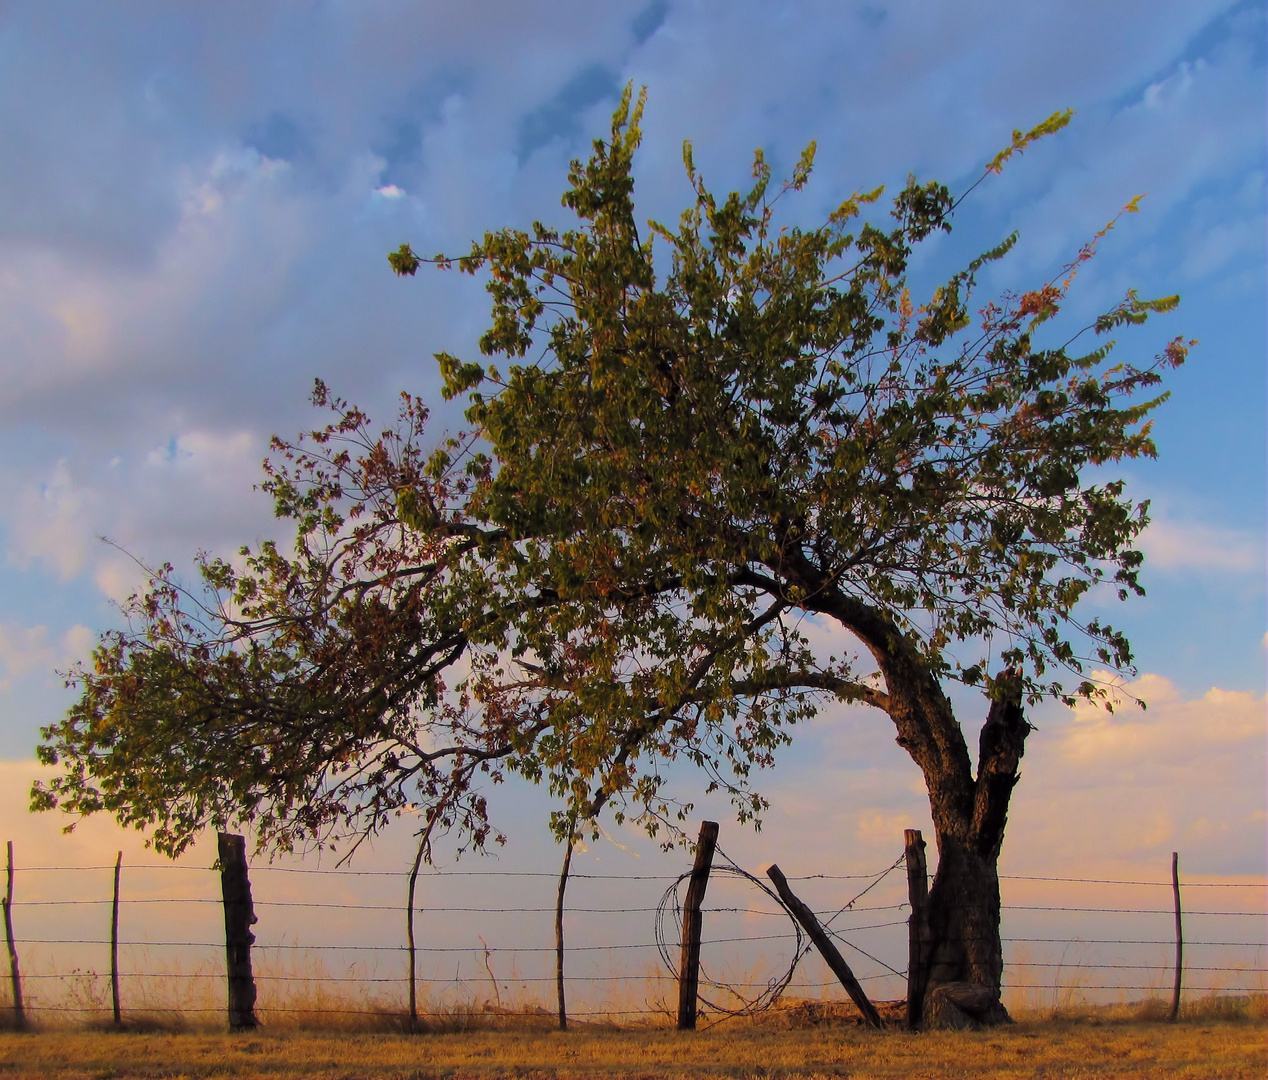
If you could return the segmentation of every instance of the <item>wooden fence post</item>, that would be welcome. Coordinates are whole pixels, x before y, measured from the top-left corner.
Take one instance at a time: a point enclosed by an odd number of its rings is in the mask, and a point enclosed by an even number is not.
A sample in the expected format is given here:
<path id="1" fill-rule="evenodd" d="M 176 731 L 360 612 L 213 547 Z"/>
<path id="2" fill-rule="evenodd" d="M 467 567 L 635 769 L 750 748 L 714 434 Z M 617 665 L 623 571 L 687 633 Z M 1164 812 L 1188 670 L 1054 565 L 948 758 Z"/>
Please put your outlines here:
<path id="1" fill-rule="evenodd" d="M 565 956 L 564 943 L 564 910 L 566 886 L 568 880 L 575 839 L 575 819 L 570 822 L 566 849 L 558 884 L 555 917 L 556 955 L 556 982 L 559 1030 L 566 1031 L 568 1026 L 566 1005 L 564 967 Z"/>
<path id="2" fill-rule="evenodd" d="M 1173 996 L 1168 1020 L 1174 1024 L 1178 1017 L 1181 992 L 1183 957 L 1183 937 L 1181 903 L 1178 873 L 1178 852 L 1172 852 L 1172 884 L 1174 908 L 1176 944 Z"/>
<path id="3" fill-rule="evenodd" d="M 406 922 L 409 974 L 408 999 L 410 1033 L 418 1033 L 418 1023 L 416 977 L 416 948 L 414 930 L 414 914 L 416 883 L 429 834 L 429 829 L 421 837 L 408 879 Z"/>
<path id="4" fill-rule="evenodd" d="M 833 944 L 811 909 L 792 892 L 785 877 L 777 865 L 773 864 L 766 871 L 767 875 L 775 885 L 780 897 L 809 936 L 825 961 L 840 981 L 868 1024 L 879 1029 L 882 1025 L 879 1014 L 868 998 L 843 957 Z"/>
<path id="5" fill-rule="evenodd" d="M 250 949 L 256 938 L 249 928 L 258 920 L 254 914 L 245 848 L 244 836 L 218 833 L 218 844 L 226 936 L 228 999 L 228 1019 L 230 1030 L 236 1031 L 254 1029 L 258 1023 L 254 1010 L 256 991 L 252 971 Z"/>
<path id="6" fill-rule="evenodd" d="M 701 906 L 704 898 L 719 830 L 717 822 L 703 821 L 696 846 L 694 862 L 683 907 L 682 939 L 679 977 L 680 982 L 678 1030 L 694 1030 L 696 1026 L 699 971 L 702 927 Z"/>
<path id="7" fill-rule="evenodd" d="M 12 908 L 14 888 L 14 873 L 13 844 L 11 840 L 7 844 L 7 888 L 3 903 L 3 910 L 10 963 L 10 968 L 15 1027 L 19 1030 L 25 1029 L 25 1014 L 18 957 L 14 935 L 12 917 Z"/>
<path id="8" fill-rule="evenodd" d="M 113 1020 L 116 1027 L 121 1026 L 121 1016 L 118 957 L 118 935 L 121 867 L 122 852 L 119 850 L 114 868 L 111 934 L 111 976 Z"/>
<path id="9" fill-rule="evenodd" d="M 927 967 L 923 946 L 925 935 L 925 906 L 928 894 L 928 883 L 925 850 L 926 846 L 920 830 L 908 829 L 904 833 L 909 902 L 911 910 L 909 918 L 909 941 L 908 986 L 906 1009 L 906 1026 L 913 1031 L 920 1026 L 923 1016 L 923 1001 L 927 972 Z"/>

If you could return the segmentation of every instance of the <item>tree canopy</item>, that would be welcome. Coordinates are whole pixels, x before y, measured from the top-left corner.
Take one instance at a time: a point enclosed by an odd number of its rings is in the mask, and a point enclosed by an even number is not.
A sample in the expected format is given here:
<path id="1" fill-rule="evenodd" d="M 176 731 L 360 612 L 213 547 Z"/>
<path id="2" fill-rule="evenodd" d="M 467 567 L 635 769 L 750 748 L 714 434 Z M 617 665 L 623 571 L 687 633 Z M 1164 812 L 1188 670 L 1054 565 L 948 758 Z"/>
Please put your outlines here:
<path id="1" fill-rule="evenodd" d="M 165 565 L 128 607 L 129 627 L 104 634 L 90 665 L 70 674 L 82 696 L 62 721 L 45 729 L 39 757 L 62 771 L 32 794 L 35 808 L 107 813 L 152 831 L 158 849 L 177 854 L 208 824 L 249 823 L 263 845 L 281 849 L 372 832 L 407 810 L 480 846 L 493 834 L 479 780 L 514 773 L 551 786 L 560 835 L 607 809 L 657 828 L 683 811 L 666 786 L 666 762 L 690 759 L 751 818 L 765 805 L 748 780 L 825 700 L 858 702 L 886 713 L 929 782 L 939 832 L 996 855 L 1026 731 L 1021 703 L 1098 694 L 1091 668 L 1130 669 L 1130 644 L 1113 626 L 1078 612 L 1089 589 L 1139 593 L 1146 508 L 1098 466 L 1155 453 L 1147 420 L 1163 370 L 1185 359 L 1181 338 L 1146 363 L 1113 362 L 1111 333 L 1177 304 L 1128 295 L 1089 326 L 1062 329 L 1061 310 L 1080 266 L 1092 257 L 1102 229 L 1055 277 L 1029 291 L 979 298 L 978 273 L 1013 248 L 1015 234 L 973 259 L 918 304 L 907 285 L 912 250 L 953 223 L 957 201 L 942 183 L 910 181 L 892 200 L 890 222 L 870 220 L 882 189 L 850 195 L 816 229 L 780 225 L 780 206 L 809 182 L 814 144 L 781 187 L 758 151 L 750 191 L 716 198 L 684 151 L 694 198 L 675 226 L 636 223 L 632 166 L 643 102 L 625 95 L 608 138 L 572 166 L 564 199 L 577 225 L 490 232 L 464 256 L 422 259 L 406 244 L 390 258 L 397 274 L 413 275 L 426 263 L 483 278 L 493 301 L 480 362 L 437 354 L 446 397 L 466 400 L 466 431 L 432 438 L 424 403 L 405 395 L 398 427 L 382 432 L 319 384 L 314 401 L 335 411 L 330 423 L 295 442 L 275 440 L 264 484 L 296 538 L 200 562 L 202 588 L 185 588 Z M 943 688 L 949 681 L 980 687 L 992 702 L 975 769 Z M 823 656 L 811 646 L 806 619 L 828 622 L 857 640 L 861 656 Z M 990 161 L 984 176 L 1069 119 L 1058 113 Z"/>

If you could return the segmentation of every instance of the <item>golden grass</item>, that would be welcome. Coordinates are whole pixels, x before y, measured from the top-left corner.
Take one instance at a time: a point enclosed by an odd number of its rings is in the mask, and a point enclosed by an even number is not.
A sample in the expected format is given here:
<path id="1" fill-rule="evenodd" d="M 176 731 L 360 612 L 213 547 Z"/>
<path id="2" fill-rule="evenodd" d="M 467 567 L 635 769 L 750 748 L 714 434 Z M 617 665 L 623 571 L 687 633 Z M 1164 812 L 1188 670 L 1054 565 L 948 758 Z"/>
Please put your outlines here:
<path id="1" fill-rule="evenodd" d="M 35 1031 L 0 1033 L 0 1075 L 35 1078 L 335 1077 L 570 1078 L 912 1077 L 1055 1078 L 1257 1078 L 1268 1076 L 1268 995 L 1259 989 L 1184 1001 L 1180 1025 L 1165 1024 L 1169 993 L 1139 1003 L 1086 1004 L 1078 980 L 1055 995 L 1008 1002 L 1018 1024 L 982 1033 L 902 1033 L 902 1002 L 877 1003 L 894 1029 L 879 1034 L 862 1028 L 849 1001 L 788 997 L 770 1012 L 747 1018 L 703 1017 L 699 1033 L 673 1031 L 667 981 L 654 973 L 626 981 L 603 1002 L 574 1006 L 573 1031 L 556 1031 L 553 1003 L 538 999 L 512 974 L 495 994 L 486 987 L 464 985 L 462 997 L 420 984 L 421 1034 L 409 1035 L 398 983 L 334 982 L 320 962 L 302 955 L 286 966 L 261 966 L 260 1030 L 244 1034 L 225 1034 L 222 976 L 192 979 L 177 969 L 123 988 L 125 1031 L 110 1029 L 108 978 L 79 971 L 60 986 L 44 983 L 45 1007 L 59 1000 L 67 1011 L 35 1011 Z M 8 1017 L 0 1000 L 0 1028 Z"/>
<path id="2" fill-rule="evenodd" d="M 269 1030 L 240 1035 L 59 1032 L 0 1035 L 0 1075 L 32 1078 L 261 1078 L 506 1078 L 568 1080 L 596 1077 L 648 1080 L 703 1078 L 982 1078 L 990 1080 L 1175 1077 L 1181 1080 L 1261 1080 L 1268 1071 L 1268 1026 L 1260 1019 L 1224 1019 L 1167 1024 L 1147 1021 L 1023 1021 L 1005 1028 L 976 1033 L 879 1033 L 840 1023 L 780 1030 L 754 1025 L 685 1033 L 661 1029 L 634 1031 L 490 1031 L 416 1036 L 327 1034 Z"/>

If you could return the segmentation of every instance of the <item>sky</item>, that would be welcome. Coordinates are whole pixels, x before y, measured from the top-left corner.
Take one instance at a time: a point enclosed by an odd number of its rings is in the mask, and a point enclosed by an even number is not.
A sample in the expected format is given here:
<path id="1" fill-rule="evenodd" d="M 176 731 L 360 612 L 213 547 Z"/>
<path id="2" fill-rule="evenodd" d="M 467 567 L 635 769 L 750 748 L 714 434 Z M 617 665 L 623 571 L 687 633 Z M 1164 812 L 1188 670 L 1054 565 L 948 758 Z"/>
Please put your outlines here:
<path id="1" fill-rule="evenodd" d="M 270 434 L 292 435 L 316 422 L 307 398 L 315 376 L 383 420 L 406 389 L 433 403 L 435 431 L 459 418 L 439 397 L 435 351 L 472 359 L 489 310 L 478 282 L 438 273 L 395 279 L 385 257 L 400 244 L 459 253 L 488 228 L 569 221 L 559 202 L 569 162 L 603 134 L 623 86 L 649 87 L 636 192 L 640 216 L 673 221 L 691 197 L 680 158 L 684 138 L 714 190 L 745 185 L 756 146 L 782 176 L 817 139 L 814 179 L 789 210 L 793 220 L 818 221 L 852 191 L 901 186 L 909 172 L 963 192 L 1013 133 L 1068 107 L 1075 119 L 977 189 L 915 271 L 933 281 L 1018 229 L 1017 249 L 982 280 L 986 289 L 1030 288 L 1049 279 L 1132 197 L 1145 194 L 1080 273 L 1066 315 L 1087 321 L 1135 288 L 1145 297 L 1181 294 L 1180 309 L 1120 337 L 1120 357 L 1145 362 L 1176 334 L 1200 340 L 1155 417 L 1158 459 L 1120 466 L 1134 496 L 1152 501 L 1143 599 L 1103 613 L 1130 633 L 1139 668 L 1124 690 L 1148 701 L 1148 711 L 1037 708 L 1002 860 L 1006 872 L 1158 876 L 1178 849 L 1190 874 L 1232 878 L 1265 874 L 1265 4 L 1251 0 L 1125 0 L 1063 3 L 923 2 L 446 2 L 20 2 L 0 5 L 0 822 L 17 844 L 65 866 L 138 841 L 93 822 L 92 843 L 59 835 L 60 821 L 23 810 L 40 726 L 55 721 L 72 699 L 57 673 L 86 655 L 142 578 L 133 558 L 188 566 L 196 550 L 224 553 L 279 533 L 267 498 L 255 489 Z M 733 849 L 753 863 L 797 863 L 802 873 L 888 864 L 905 827 L 929 827 L 918 774 L 879 715 L 827 707 L 758 784 L 775 804 L 760 835 L 729 826 Z M 542 795 L 512 785 L 496 796 L 513 841 L 502 861 L 550 853 Z M 408 859 L 408 827 L 359 857 L 385 867 Z M 957 696 L 971 738 L 986 706 L 972 694 Z M 640 847 L 613 834 L 610 859 Z"/>

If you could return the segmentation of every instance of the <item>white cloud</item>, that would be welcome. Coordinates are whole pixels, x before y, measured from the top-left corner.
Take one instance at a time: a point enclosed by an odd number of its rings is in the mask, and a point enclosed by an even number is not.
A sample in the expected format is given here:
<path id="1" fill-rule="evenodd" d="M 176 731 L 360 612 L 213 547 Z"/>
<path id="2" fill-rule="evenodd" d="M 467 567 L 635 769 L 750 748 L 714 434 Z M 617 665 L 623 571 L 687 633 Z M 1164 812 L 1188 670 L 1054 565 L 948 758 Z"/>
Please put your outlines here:
<path id="1" fill-rule="evenodd" d="M 1262 212 L 1249 214 L 1232 220 L 1218 222 L 1205 228 L 1193 241 L 1182 264 L 1182 273 L 1190 280 L 1200 279 L 1217 273 L 1241 256 L 1261 256 L 1264 246 L 1265 216 Z"/>
<path id="2" fill-rule="evenodd" d="M 1196 65 L 1183 61 L 1171 75 L 1146 87 L 1142 99 L 1144 106 L 1150 109 L 1162 109 L 1187 95 L 1194 85 L 1196 75 L 1203 73 L 1207 67 L 1205 61 L 1199 60 Z"/>
<path id="3" fill-rule="evenodd" d="M 1263 695 L 1213 687 L 1200 697 L 1187 700 L 1170 680 L 1155 673 L 1123 685 L 1113 714 L 1089 703 L 1042 718 L 1029 742 L 1009 828 L 1009 842 L 1023 844 L 1025 862 L 1036 867 L 1041 859 L 1055 865 L 1098 864 L 1104 869 L 1146 861 L 1153 864 L 1174 847 L 1210 869 L 1262 872 L 1264 847 L 1265 761 L 1268 707 Z M 1148 703 L 1144 712 L 1132 703 L 1133 697 Z"/>
<path id="4" fill-rule="evenodd" d="M 1160 675 L 1146 674 L 1131 683 L 1121 684 L 1111 696 L 1112 713 L 1102 703 L 1081 701 L 1071 711 L 1074 724 L 1066 730 L 1061 746 L 1061 753 L 1073 761 L 1126 764 L 1147 759 L 1157 761 L 1179 758 L 1188 762 L 1195 739 L 1207 747 L 1243 742 L 1268 733 L 1263 696 L 1211 687 L 1201 698 L 1185 702 L 1172 682 Z M 1092 677 L 1107 681 L 1113 679 L 1109 672 L 1096 672 Z"/>
<path id="5" fill-rule="evenodd" d="M 1182 850 L 1192 866 L 1204 866 L 1203 872 L 1262 873 L 1265 833 L 1267 704 L 1263 694 L 1214 688 L 1189 699 L 1166 676 L 1148 674 L 1120 686 L 1114 712 L 1083 702 L 1073 710 L 1051 704 L 1030 711 L 1037 728 L 1028 741 L 1010 811 L 1002 860 L 1007 873 L 1123 878 L 1157 865 L 1172 850 Z M 829 706 L 814 724 L 793 732 L 794 742 L 772 773 L 756 775 L 754 783 L 774 801 L 763 835 L 795 836 L 799 850 L 835 851 L 846 836 L 851 859 L 879 865 L 900 844 L 904 828 L 932 829 L 926 793 L 919 770 L 895 743 L 892 722 L 876 710 Z M 982 714 L 967 700 L 957 705 L 972 752 Z"/>
<path id="6" fill-rule="evenodd" d="M 26 627 L 10 623 L 0 623 L 0 690 L 9 691 L 14 679 L 32 672 L 51 674 L 54 670 L 66 669 L 76 661 L 86 657 L 95 640 L 91 630 L 78 624 L 66 631 L 58 641 L 51 640 L 47 626 Z"/>
<path id="7" fill-rule="evenodd" d="M 57 462 L 48 478 L 43 482 L 26 486 L 17 497 L 18 512 L 11 523 L 9 558 L 25 568 L 37 560 L 53 570 L 63 582 L 80 573 L 86 559 L 92 538 L 90 521 L 95 511 L 95 493 L 75 483 L 67 462 L 64 458 Z"/>
<path id="8" fill-rule="evenodd" d="M 866 847 L 882 850 L 895 848 L 896 838 L 901 838 L 905 830 L 923 822 L 924 815 L 913 816 L 910 812 L 890 813 L 869 809 L 860 813 L 854 832 L 855 840 Z"/>
<path id="9" fill-rule="evenodd" d="M 102 595 L 118 605 L 122 605 L 132 596 L 138 593 L 148 580 L 148 575 L 144 568 L 135 561 L 123 555 L 112 552 L 98 560 L 92 576 L 93 583 Z"/>
<path id="10" fill-rule="evenodd" d="M 0 663 L 8 676 L 20 675 L 37 666 L 51 666 L 55 652 L 47 640 L 47 626 L 23 627 L 0 624 Z"/>
<path id="11" fill-rule="evenodd" d="M 1238 573 L 1262 571 L 1265 564 L 1265 545 L 1243 531 L 1199 522 L 1161 518 L 1154 520 L 1140 537 L 1139 546 L 1146 555 L 1149 564 L 1168 570 L 1211 570 Z"/>
<path id="12" fill-rule="evenodd" d="M 0 489 L 7 488 L 19 511 L 10 525 L 8 556 L 17 567 L 43 566 L 65 581 L 86 573 L 106 596 L 118 602 L 132 593 L 145 579 L 144 571 L 130 555 L 152 562 L 188 559 L 196 550 L 219 548 L 231 553 L 242 543 L 275 533 L 267 497 L 251 489 L 261 478 L 259 462 L 263 454 L 263 438 L 250 432 L 191 430 L 139 451 L 133 460 L 114 458 L 98 469 L 73 470 L 66 460 L 59 461 L 46 481 L 37 484 L 11 470 L 0 476 Z M 112 544 L 102 544 L 97 537 L 108 537 Z"/>

